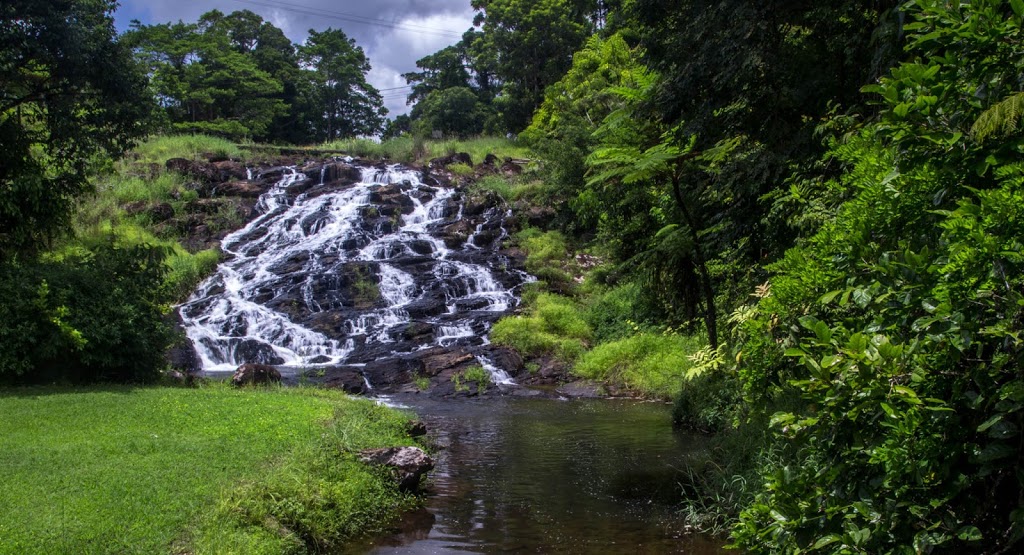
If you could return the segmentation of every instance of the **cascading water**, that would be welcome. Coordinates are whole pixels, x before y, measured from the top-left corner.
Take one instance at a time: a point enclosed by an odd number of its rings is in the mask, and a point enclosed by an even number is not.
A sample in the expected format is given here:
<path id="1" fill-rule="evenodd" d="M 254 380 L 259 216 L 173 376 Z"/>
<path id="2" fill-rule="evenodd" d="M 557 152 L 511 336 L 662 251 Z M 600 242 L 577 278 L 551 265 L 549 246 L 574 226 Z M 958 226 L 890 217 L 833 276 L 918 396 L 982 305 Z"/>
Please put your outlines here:
<path id="1" fill-rule="evenodd" d="M 304 173 L 288 167 L 279 181 L 258 200 L 258 215 L 250 224 L 223 239 L 223 250 L 231 257 L 179 308 L 183 324 L 207 372 L 230 371 L 242 363 L 255 362 L 299 369 L 343 365 L 356 369 L 387 357 L 397 358 L 436 346 L 470 350 L 480 365 L 492 373 L 494 383 L 511 383 L 508 373 L 493 364 L 486 335 L 494 321 L 519 303 L 514 290 L 530 279 L 499 252 L 500 243 L 508 234 L 503 222 L 509 213 L 494 206 L 475 210 L 476 220 L 464 221 L 464 198 L 454 188 L 425 186 L 418 172 L 396 166 L 361 168 L 335 163 L 360 177 L 345 185 L 324 181 L 336 173 L 326 165 Z M 453 230 L 464 229 L 461 237 Z"/>

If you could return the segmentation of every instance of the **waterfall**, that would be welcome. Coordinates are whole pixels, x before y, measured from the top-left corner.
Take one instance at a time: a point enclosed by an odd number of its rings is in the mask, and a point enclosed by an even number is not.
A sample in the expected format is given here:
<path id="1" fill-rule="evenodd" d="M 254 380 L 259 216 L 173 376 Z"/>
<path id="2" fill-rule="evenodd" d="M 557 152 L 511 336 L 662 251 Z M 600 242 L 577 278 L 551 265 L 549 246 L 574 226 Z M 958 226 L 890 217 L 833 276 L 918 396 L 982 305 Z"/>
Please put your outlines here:
<path id="1" fill-rule="evenodd" d="M 432 346 L 474 349 L 480 365 L 492 373 L 494 383 L 511 383 L 509 376 L 494 365 L 483 351 L 490 348 L 486 335 L 493 321 L 519 304 L 514 291 L 531 277 L 512 268 L 494 247 L 508 235 L 503 221 L 511 214 L 492 206 L 472 221 L 464 221 L 464 199 L 454 188 L 426 186 L 417 171 L 393 165 L 359 168 L 359 182 L 341 185 L 332 182 L 326 165 L 306 173 L 290 167 L 257 202 L 257 216 L 247 226 L 227 236 L 222 243 L 227 258 L 178 311 L 206 372 L 228 371 L 245 362 L 255 362 L 302 369 L 344 364 L 352 366 L 415 353 Z M 485 242 L 476 240 L 487 229 L 500 240 Z M 476 230 L 458 240 L 458 226 Z"/>

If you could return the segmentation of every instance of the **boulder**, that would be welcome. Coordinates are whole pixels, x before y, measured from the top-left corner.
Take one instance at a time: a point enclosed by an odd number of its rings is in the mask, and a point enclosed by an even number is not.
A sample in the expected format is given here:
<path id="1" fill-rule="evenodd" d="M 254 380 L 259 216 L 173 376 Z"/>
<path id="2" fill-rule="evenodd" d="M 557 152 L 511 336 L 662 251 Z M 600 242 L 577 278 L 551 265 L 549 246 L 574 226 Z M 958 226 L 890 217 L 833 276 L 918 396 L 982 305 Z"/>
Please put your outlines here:
<path id="1" fill-rule="evenodd" d="M 166 221 L 174 217 L 175 213 L 171 204 L 165 202 L 152 205 L 148 210 L 148 213 L 153 223 L 158 223 Z"/>
<path id="2" fill-rule="evenodd" d="M 363 463 L 386 467 L 392 469 L 395 480 L 400 490 L 404 492 L 415 492 L 418 488 L 423 475 L 434 468 L 434 460 L 421 449 L 416 447 L 389 447 L 391 448 L 368 449 L 360 452 L 360 459 Z"/>
<path id="3" fill-rule="evenodd" d="M 239 387 L 247 385 L 262 385 L 281 382 L 282 377 L 279 371 L 272 366 L 262 364 L 248 363 L 238 367 L 231 378 L 232 384 Z"/>
<path id="4" fill-rule="evenodd" d="M 246 168 L 241 162 L 230 160 L 225 160 L 217 161 L 211 160 L 213 166 L 217 171 L 221 180 L 225 181 L 230 179 L 241 180 L 247 179 L 248 173 Z"/>
<path id="5" fill-rule="evenodd" d="M 348 367 L 336 367 L 327 369 L 325 373 L 323 385 L 329 388 L 340 389 L 350 394 L 356 395 L 365 394 L 367 391 L 366 383 L 362 375 L 358 370 Z"/>
<path id="6" fill-rule="evenodd" d="M 428 376 L 436 376 L 447 370 L 451 370 L 457 368 L 470 365 L 476 363 L 475 357 L 467 351 L 461 348 L 449 349 L 441 347 L 438 347 L 422 351 L 416 355 L 423 364 L 423 372 Z"/>
<path id="7" fill-rule="evenodd" d="M 182 158 L 172 158 L 166 161 L 165 167 L 169 170 L 195 179 L 202 183 L 208 184 L 220 181 L 220 172 L 211 164 L 189 160 Z"/>
<path id="8" fill-rule="evenodd" d="M 257 198 L 269 189 L 264 182 L 243 180 L 241 181 L 232 181 L 218 185 L 215 189 L 215 193 L 220 196 L 233 196 L 249 198 Z"/>

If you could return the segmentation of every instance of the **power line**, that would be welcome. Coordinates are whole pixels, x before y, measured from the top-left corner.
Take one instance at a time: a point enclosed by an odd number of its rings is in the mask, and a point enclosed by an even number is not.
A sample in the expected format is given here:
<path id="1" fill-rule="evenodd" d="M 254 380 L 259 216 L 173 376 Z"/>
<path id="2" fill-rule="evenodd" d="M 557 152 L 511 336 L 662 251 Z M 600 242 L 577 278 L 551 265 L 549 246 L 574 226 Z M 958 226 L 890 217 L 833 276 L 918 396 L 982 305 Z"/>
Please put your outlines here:
<path id="1" fill-rule="evenodd" d="M 406 85 L 404 86 L 388 88 L 378 89 L 379 92 L 389 91 L 403 89 L 410 88 L 413 86 L 411 85 Z"/>
<path id="2" fill-rule="evenodd" d="M 423 34 L 451 38 L 457 38 L 463 35 L 457 32 L 413 24 L 399 24 L 379 19 L 371 18 L 350 13 L 327 11 L 305 6 L 277 1 L 245 0 L 232 0 L 239 3 L 269 7 L 306 15 L 331 18 L 350 22 L 377 26 Z"/>

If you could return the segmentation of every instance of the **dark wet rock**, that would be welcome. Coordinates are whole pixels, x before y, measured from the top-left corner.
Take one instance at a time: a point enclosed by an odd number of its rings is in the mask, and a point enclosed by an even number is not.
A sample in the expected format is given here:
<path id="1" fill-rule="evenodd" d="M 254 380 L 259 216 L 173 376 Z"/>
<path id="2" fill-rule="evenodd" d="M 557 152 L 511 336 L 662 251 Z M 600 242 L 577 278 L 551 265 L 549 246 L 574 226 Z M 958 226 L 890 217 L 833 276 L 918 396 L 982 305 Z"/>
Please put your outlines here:
<path id="1" fill-rule="evenodd" d="M 323 386 L 329 388 L 340 389 L 350 394 L 359 395 L 367 393 L 366 383 L 362 375 L 359 370 L 352 367 L 338 367 L 325 369 L 323 380 Z"/>
<path id="2" fill-rule="evenodd" d="M 460 348 L 451 349 L 442 347 L 435 347 L 420 352 L 415 355 L 418 360 L 423 364 L 423 373 L 428 376 L 437 376 L 447 371 L 460 369 L 477 363 L 474 356 L 464 349 Z"/>
<path id="3" fill-rule="evenodd" d="M 428 430 L 426 424 L 421 420 L 410 420 L 406 426 L 407 434 L 413 438 L 425 436 Z"/>
<path id="4" fill-rule="evenodd" d="M 165 162 L 165 167 L 169 170 L 194 179 L 206 184 L 218 182 L 219 173 L 212 164 L 184 159 L 185 158 L 171 158 Z"/>
<path id="5" fill-rule="evenodd" d="M 233 196 L 249 198 L 257 198 L 269 189 L 269 185 L 263 181 L 233 181 L 218 185 L 213 189 L 213 193 L 218 196 Z"/>
<path id="6" fill-rule="evenodd" d="M 561 386 L 556 390 L 560 395 L 573 398 L 596 398 L 606 396 L 604 385 L 598 382 L 587 380 L 581 380 L 574 382 L 568 383 Z"/>
<path id="7" fill-rule="evenodd" d="M 166 221 L 174 217 L 175 213 L 171 204 L 167 203 L 158 203 L 148 208 L 148 213 L 151 219 L 154 223 L 158 223 Z"/>
<path id="8" fill-rule="evenodd" d="M 281 180 L 285 175 L 291 171 L 286 167 L 280 166 L 264 169 L 258 172 L 256 179 L 268 182 L 276 182 Z"/>
<path id="9" fill-rule="evenodd" d="M 558 214 L 553 207 L 547 206 L 536 206 L 523 203 L 517 203 L 513 210 L 531 226 L 547 229 Z"/>
<path id="10" fill-rule="evenodd" d="M 232 376 L 231 380 L 233 385 L 237 386 L 254 385 L 262 385 L 280 383 L 282 378 L 280 372 L 272 366 L 264 364 L 247 363 L 238 367 Z"/>
<path id="11" fill-rule="evenodd" d="M 486 155 L 486 156 L 482 164 L 485 166 L 494 167 L 498 166 L 499 161 L 498 157 L 493 154 L 494 153 L 490 153 Z"/>
<path id="12" fill-rule="evenodd" d="M 183 337 L 169 349 L 166 354 L 166 359 L 168 366 L 174 370 L 187 374 L 198 372 L 202 370 L 202 362 L 195 349 L 190 339 Z"/>
<path id="13" fill-rule="evenodd" d="M 423 361 L 410 357 L 403 357 L 397 358 L 389 357 L 387 358 L 378 358 L 369 362 L 363 367 L 363 371 L 373 387 L 380 389 L 390 390 L 402 385 L 412 382 L 415 376 L 423 374 L 426 370 Z"/>
<path id="14" fill-rule="evenodd" d="M 362 178 L 362 172 L 360 168 L 346 163 L 335 163 L 327 166 L 324 177 L 324 181 L 338 184 L 349 185 L 359 182 Z"/>
<path id="15" fill-rule="evenodd" d="M 513 376 L 517 375 L 524 367 L 524 361 L 517 351 L 513 349 L 504 347 L 498 347 L 490 351 L 489 357 L 494 365 Z"/>
<path id="16" fill-rule="evenodd" d="M 360 459 L 363 463 L 387 467 L 393 470 L 395 480 L 402 492 L 415 492 L 419 487 L 421 479 L 426 473 L 434 468 L 434 461 L 422 449 L 415 447 L 390 447 L 392 448 L 369 449 L 360 452 Z"/>
<path id="17" fill-rule="evenodd" d="M 243 361 L 245 363 L 252 363 L 268 365 L 278 365 L 284 363 L 284 359 L 277 354 L 270 345 L 253 339 L 245 339 L 238 342 L 234 349 L 234 354 L 235 360 Z"/>
<path id="18" fill-rule="evenodd" d="M 434 330 L 434 326 L 426 322 L 418 321 L 413 321 L 402 328 L 401 335 L 404 340 L 409 341 L 414 341 L 424 343 L 430 342 L 433 338 Z"/>
<path id="19" fill-rule="evenodd" d="M 248 173 L 246 168 L 242 163 L 237 161 L 220 159 L 221 160 L 210 160 L 214 169 L 218 172 L 218 177 L 224 181 L 232 179 L 239 180 L 243 180 L 247 179 Z"/>
<path id="20" fill-rule="evenodd" d="M 446 167 L 453 164 L 464 164 L 469 166 L 473 165 L 471 156 L 467 153 L 461 152 L 463 153 L 455 153 L 442 157 L 435 158 L 429 161 L 429 167 L 432 169 Z"/>

